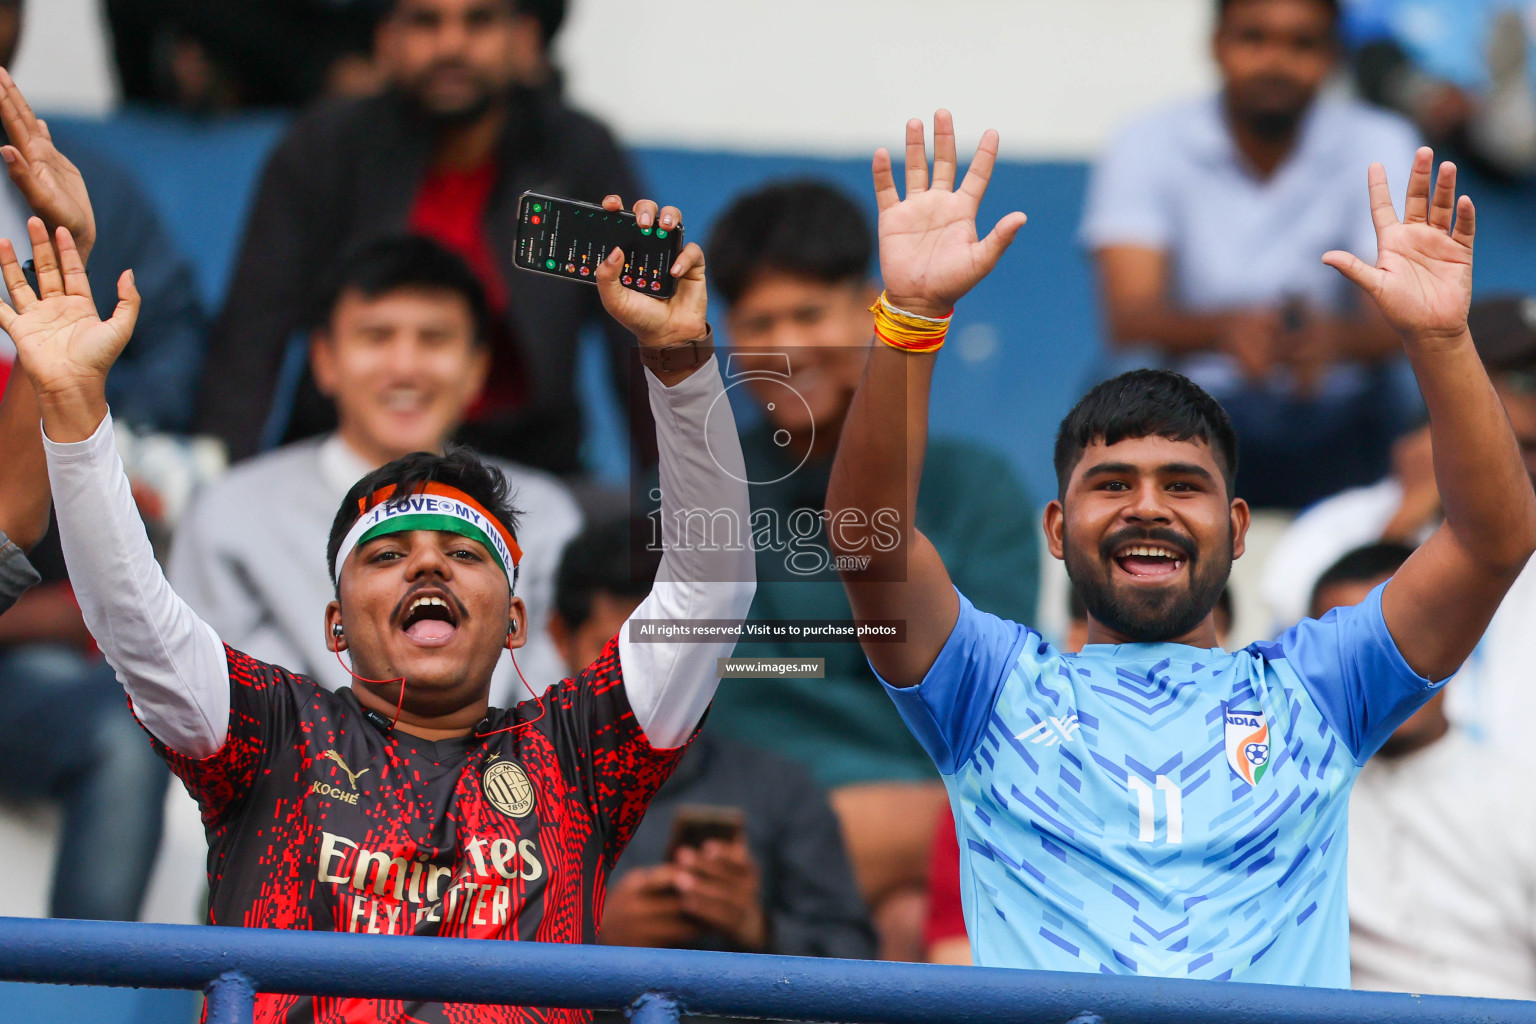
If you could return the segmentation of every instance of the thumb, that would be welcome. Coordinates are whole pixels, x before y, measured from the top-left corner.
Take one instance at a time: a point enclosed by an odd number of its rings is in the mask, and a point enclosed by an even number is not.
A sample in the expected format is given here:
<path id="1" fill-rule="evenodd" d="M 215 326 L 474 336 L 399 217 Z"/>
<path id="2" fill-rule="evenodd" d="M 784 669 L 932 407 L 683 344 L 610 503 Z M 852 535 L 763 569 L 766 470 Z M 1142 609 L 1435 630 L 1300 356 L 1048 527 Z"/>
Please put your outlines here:
<path id="1" fill-rule="evenodd" d="M 1379 290 L 1383 273 L 1380 269 L 1367 264 L 1355 255 L 1344 251 L 1332 250 L 1323 255 L 1322 260 L 1325 264 L 1334 268 L 1355 284 L 1373 296 Z"/>
<path id="2" fill-rule="evenodd" d="M 692 307 L 702 310 L 707 306 L 707 289 L 705 271 L 705 258 L 702 248 L 695 243 L 689 243 L 680 254 L 673 267 L 678 272 L 676 292 L 673 301 L 676 306 L 686 309 Z"/>
<path id="3" fill-rule="evenodd" d="M 989 271 L 1000 259 L 1005 251 L 1012 243 L 1027 219 L 1025 214 L 1016 211 L 1003 217 L 989 234 L 978 243 L 982 249 L 983 257 Z"/>
<path id="4" fill-rule="evenodd" d="M 113 360 L 132 335 L 141 308 L 141 297 L 136 287 L 133 270 L 129 269 L 123 272 L 118 281 L 118 293 L 119 299 L 107 324 L 113 329 L 113 335 L 117 343 L 116 350 L 112 354 Z"/>
<path id="5" fill-rule="evenodd" d="M 595 273 L 595 278 L 602 304 L 613 315 L 622 305 L 625 298 L 624 289 L 620 281 L 624 258 L 624 254 L 621 248 L 615 247 L 597 267 Z"/>

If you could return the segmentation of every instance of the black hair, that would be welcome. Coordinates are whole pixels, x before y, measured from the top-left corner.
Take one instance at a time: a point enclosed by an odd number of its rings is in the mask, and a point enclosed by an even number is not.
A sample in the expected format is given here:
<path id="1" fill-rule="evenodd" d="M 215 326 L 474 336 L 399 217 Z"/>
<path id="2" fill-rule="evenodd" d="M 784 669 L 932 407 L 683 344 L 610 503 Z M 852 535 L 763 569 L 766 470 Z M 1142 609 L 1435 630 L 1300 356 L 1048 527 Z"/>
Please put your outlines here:
<path id="1" fill-rule="evenodd" d="M 1342 13 L 1340 0 L 1315 0 L 1328 8 L 1335 24 L 1340 20 Z M 1217 16 L 1219 20 L 1233 5 L 1243 0 L 1217 0 Z"/>
<path id="2" fill-rule="evenodd" d="M 547 47 L 563 23 L 567 10 L 567 0 L 504 0 L 511 12 L 531 15 L 538 23 L 543 43 Z M 381 13 L 391 16 L 399 6 L 400 0 L 382 0 Z"/>
<path id="3" fill-rule="evenodd" d="M 874 252 L 870 223 L 857 203 L 841 190 L 815 180 L 793 180 L 772 183 L 736 198 L 714 224 L 709 242 L 708 259 L 712 283 L 727 303 L 735 304 L 750 286 L 754 277 L 763 272 L 778 272 L 830 285 L 868 279 Z"/>
<path id="4" fill-rule="evenodd" d="M 1237 437 L 1225 409 L 1204 390 L 1184 376 L 1168 370 L 1137 369 L 1102 382 L 1089 391 L 1062 421 L 1055 442 L 1054 465 L 1058 481 L 1058 498 L 1064 496 L 1071 473 L 1087 447 L 1098 441 L 1110 446 L 1126 439 L 1158 436 L 1177 441 L 1202 440 L 1211 446 L 1223 472 L 1229 496 L 1233 491 L 1238 462 Z"/>
<path id="5" fill-rule="evenodd" d="M 650 592 L 661 560 L 662 551 L 651 548 L 645 541 L 651 534 L 651 523 L 647 519 L 622 517 L 588 526 L 566 544 L 557 571 L 554 590 L 554 609 L 570 630 L 580 629 L 591 617 L 593 596 L 602 593 L 640 601 Z"/>
<path id="6" fill-rule="evenodd" d="M 1413 553 L 1414 547 L 1397 542 L 1381 541 L 1355 548 L 1341 557 L 1320 576 L 1312 589 L 1310 607 L 1315 607 L 1319 595 L 1328 588 L 1339 584 L 1371 582 L 1395 574 Z"/>
<path id="7" fill-rule="evenodd" d="M 404 501 L 422 485 L 433 482 L 455 487 L 471 497 L 504 526 L 515 539 L 520 511 L 512 506 L 508 483 L 500 470 L 485 463 L 468 447 L 449 444 L 442 455 L 425 452 L 416 452 L 403 456 L 368 474 L 354 484 L 343 499 L 332 524 L 327 545 L 327 561 L 333 584 L 339 584 L 337 557 L 346 535 L 362 513 L 359 505 L 379 490 L 394 484 L 397 497 L 390 502 Z"/>
<path id="8" fill-rule="evenodd" d="M 489 337 L 490 313 L 484 285 L 462 258 L 433 239 L 418 234 L 393 234 L 369 238 L 348 249 L 332 266 L 326 277 L 321 302 L 317 307 L 316 326 L 325 326 L 344 293 L 355 292 L 370 300 L 403 289 L 426 289 L 447 291 L 462 297 L 472 313 L 475 343 L 484 344 Z"/>

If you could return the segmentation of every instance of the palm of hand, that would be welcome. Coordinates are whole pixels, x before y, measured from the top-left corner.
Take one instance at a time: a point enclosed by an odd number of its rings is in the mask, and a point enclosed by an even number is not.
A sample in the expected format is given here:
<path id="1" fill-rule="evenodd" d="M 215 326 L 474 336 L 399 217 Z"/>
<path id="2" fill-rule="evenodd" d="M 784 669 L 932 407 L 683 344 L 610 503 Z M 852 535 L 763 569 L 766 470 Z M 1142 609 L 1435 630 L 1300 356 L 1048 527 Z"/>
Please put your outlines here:
<path id="1" fill-rule="evenodd" d="M 1399 330 L 1419 333 L 1458 330 L 1464 324 L 1470 307 L 1472 280 L 1472 248 L 1428 223 L 1394 223 L 1379 231 L 1377 268 L 1383 272 L 1377 279 L 1373 295 L 1386 318 Z"/>
<path id="2" fill-rule="evenodd" d="M 881 272 L 887 294 L 899 305 L 901 296 L 923 296 L 950 307 L 992 268 L 979 251 L 975 205 L 965 194 L 931 189 L 909 195 L 905 200 L 880 212 L 878 224 Z"/>
<path id="3" fill-rule="evenodd" d="M 706 314 L 699 304 L 688 300 L 692 297 L 676 293 L 670 300 L 662 300 L 625 288 L 618 292 L 612 314 L 638 336 L 654 345 L 664 345 L 703 337 L 706 329 Z M 679 292 L 685 291 L 679 281 Z"/>
<path id="4" fill-rule="evenodd" d="M 84 375 L 100 375 L 105 373 L 128 340 L 126 326 L 118 321 L 102 321 L 90 296 L 66 295 L 52 296 L 37 302 L 18 315 L 8 328 L 23 367 L 31 378 L 42 388 L 53 382 L 77 379 Z"/>

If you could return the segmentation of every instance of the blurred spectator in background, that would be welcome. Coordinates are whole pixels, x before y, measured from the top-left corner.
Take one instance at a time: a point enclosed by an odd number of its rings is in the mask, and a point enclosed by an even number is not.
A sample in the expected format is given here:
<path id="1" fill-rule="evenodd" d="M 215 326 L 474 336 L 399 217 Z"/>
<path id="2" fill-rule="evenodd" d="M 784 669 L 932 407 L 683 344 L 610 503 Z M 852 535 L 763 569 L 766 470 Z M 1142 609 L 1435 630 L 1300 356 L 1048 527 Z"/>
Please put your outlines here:
<path id="1" fill-rule="evenodd" d="M 1372 485 L 1345 491 L 1304 512 L 1277 541 L 1264 565 L 1263 594 L 1276 623 L 1291 622 L 1306 612 L 1309 596 L 1322 570 L 1351 548 L 1383 539 L 1417 545 L 1441 522 L 1442 512 L 1433 472 L 1433 453 L 1426 428 L 1399 443 L 1393 474 Z M 1473 738 L 1502 746 L 1503 755 L 1522 764 L 1536 764 L 1536 752 L 1525 730 L 1536 715 L 1536 693 L 1530 666 L 1530 640 L 1536 617 L 1536 564 L 1531 565 L 1515 580 L 1476 650 L 1463 666 L 1447 699 L 1447 714 Z M 1522 448 L 1526 466 L 1536 485 L 1536 298 L 1497 295 L 1473 303 L 1468 326 Z"/>
<path id="2" fill-rule="evenodd" d="M 26 195 L 16 186 L 16 168 L 38 162 L 35 189 L 57 190 L 64 182 L 88 181 L 95 214 L 76 242 L 89 255 L 88 276 L 103 317 L 109 316 L 116 301 L 116 281 L 131 266 L 146 309 L 135 331 L 134 342 L 108 376 L 108 397 L 116 418 L 141 430 L 186 431 L 191 425 L 195 388 L 203 357 L 204 325 L 191 268 L 163 228 L 149 199 L 127 171 L 62 130 L 55 149 L 50 130 L 27 109 L 24 121 L 7 121 L 7 139 L 19 160 L 8 159 L 12 182 L 0 187 L 0 237 L 16 240 L 24 261 L 30 200 L 35 208 L 38 194 Z M 17 51 L 25 13 L 23 0 L 0 0 L 0 68 L 10 68 Z M 0 388 L 11 369 L 16 353 L 8 337 L 0 331 Z M 19 109 L 27 106 L 20 92 L 11 87 L 10 94 Z M 46 155 L 32 155 L 38 146 L 46 146 Z"/>
<path id="3" fill-rule="evenodd" d="M 1299 508 L 1345 487 L 1374 480 L 1385 471 L 1391 442 L 1410 420 L 1417 396 L 1402 372 L 1399 341 L 1382 318 L 1319 258 L 1329 249 L 1347 249 L 1373 261 L 1377 246 L 1363 182 L 1363 168 L 1380 161 L 1401 198 L 1416 145 L 1414 128 L 1396 115 L 1317 95 L 1337 64 L 1337 0 L 1220 0 L 1213 48 L 1223 84 L 1219 93 L 1145 116 L 1124 130 L 1094 168 L 1080 237 L 1094 251 L 1116 369 L 1157 364 L 1177 369 L 1201 384 L 1229 410 L 1243 449 L 1236 493 L 1258 507 Z"/>
<path id="4" fill-rule="evenodd" d="M 947 804 L 941 813 L 933 835 L 928 886 L 929 899 L 924 929 L 924 940 L 927 963 L 969 965 L 974 963 L 963 912 L 963 903 L 960 882 L 960 851 L 952 808 Z M 1077 653 L 1087 644 L 1088 620 L 1086 607 L 1075 588 L 1068 588 L 1068 624 L 1065 638 L 1059 649 L 1065 653 Z M 1215 630 L 1221 646 L 1225 649 L 1229 639 L 1234 610 L 1230 587 L 1222 589 L 1213 613 Z"/>
<path id="5" fill-rule="evenodd" d="M 1525 774 L 1448 722 L 1443 690 L 1398 728 L 1359 774 L 1350 799 L 1348 878 L 1352 983 L 1355 988 L 1527 1000 L 1536 998 L 1536 810 Z M 1327 570 L 1316 584 L 1309 613 L 1315 619 L 1338 607 L 1357 604 L 1395 573 L 1414 551 L 1409 545 L 1381 541 L 1351 551 Z"/>
<path id="6" fill-rule="evenodd" d="M 377 87 L 370 54 L 373 30 L 385 0 L 105 0 L 124 97 L 129 101 L 167 103 L 191 111 L 206 112 L 246 106 L 298 106 L 324 94 L 354 95 Z"/>
<path id="7" fill-rule="evenodd" d="M 199 418 L 200 428 L 224 438 L 238 460 L 285 436 L 290 441 L 327 429 L 335 421 L 297 359 L 285 362 L 295 332 L 322 315 L 315 283 L 341 252 L 364 237 L 408 229 L 435 238 L 464 257 L 484 284 L 492 310 L 491 365 L 483 393 L 471 408 L 458 438 L 484 452 L 564 474 L 580 470 L 581 418 L 574 389 L 579 333 L 584 324 L 602 328 L 622 396 L 644 381 L 628 372 L 632 338 L 601 311 L 597 291 L 512 269 L 516 201 L 528 189 L 594 202 L 613 192 L 632 200 L 637 193 L 627 161 L 604 126 L 564 105 L 555 90 L 526 84 L 547 72 L 547 31 L 554 25 L 512 0 L 394 0 L 378 31 L 376 54 L 389 88 L 379 97 L 324 105 L 302 117 L 274 153 L 263 174 L 221 319 L 213 335 Z M 655 443 L 646 400 L 630 403 L 637 438 Z M 296 386 L 280 372 L 285 365 L 306 378 Z"/>
<path id="8" fill-rule="evenodd" d="M 29 382 L 18 373 L 0 395 L 0 446 L 6 450 L 7 457 L 0 465 L 0 615 L 4 614 L 26 591 L 39 582 L 39 576 L 26 558 L 26 552 L 38 541 L 48 525 L 48 492 L 45 468 L 26 449 L 32 447 L 37 418 Z"/>
<path id="9" fill-rule="evenodd" d="M 30 553 L 39 573 L 18 555 L 18 547 L 32 545 L 47 524 L 48 490 L 37 407 L 30 384 L 18 370 L 9 380 L 0 407 L 0 529 L 15 539 L 0 539 L 0 771 L 0 797 L 27 802 L 44 800 L 56 803 L 63 812 L 48 906 L 51 916 L 132 921 L 139 914 L 159 844 L 165 791 L 169 776 L 138 725 L 123 713 L 124 692 L 110 666 L 99 656 L 70 588 L 55 534 Z M 22 251 L 21 239 L 28 237 L 37 256 L 39 277 L 60 273 L 49 233 L 68 227 L 93 279 L 101 276 L 101 253 L 132 251 L 138 240 L 115 239 L 107 232 L 130 229 L 136 221 L 95 211 L 79 170 L 61 154 L 8 75 L 0 69 L 0 118 L 8 143 L 2 151 L 15 193 L 6 185 L 0 234 Z M 14 49 L 20 9 L 0 7 L 0 49 L 7 60 Z M 117 296 L 115 276 L 103 294 Z M 109 314 L 116 301 L 103 297 Z"/>
<path id="10" fill-rule="evenodd" d="M 838 823 L 825 796 L 798 764 L 721 738 L 706 724 L 668 781 L 661 787 L 609 878 L 599 941 L 615 945 L 767 952 L 787 955 L 868 958 L 874 954 L 874 937 L 845 853 Z M 568 544 L 559 567 L 550 630 L 570 675 L 592 662 L 649 591 L 660 561 L 660 550 L 648 550 L 649 521 L 620 519 L 587 529 Z M 713 838 L 679 827 L 701 813 L 739 825 L 732 839 L 717 827 Z"/>
<path id="11" fill-rule="evenodd" d="M 873 337 L 872 302 L 880 292 L 870 277 L 872 244 L 869 224 L 855 203 L 830 186 L 813 182 L 772 184 L 737 199 L 716 223 L 708 252 L 715 285 L 725 301 L 731 348 L 725 376 L 736 379 L 765 414 L 762 422 L 741 434 L 753 505 L 759 588 L 748 621 L 851 620 L 850 606 L 831 560 L 822 515 L 832 457 Z M 928 855 L 934 820 L 947 800 L 931 762 L 904 725 L 855 643 L 741 642 L 738 657 L 824 657 L 825 679 L 727 679 L 715 697 L 709 729 L 797 760 L 829 791 L 887 959 L 920 960 Z M 917 506 L 917 523 L 950 564 L 958 585 L 988 611 L 1032 618 L 1039 576 L 1035 506 L 1003 457 L 969 442 L 934 440 Z"/>
<path id="12" fill-rule="evenodd" d="M 1536 30 L 1536 4 L 1528 0 L 1351 0 L 1346 4 L 1345 35 L 1351 47 L 1354 77 L 1362 96 L 1410 116 L 1432 146 L 1452 148 L 1485 170 L 1501 176 L 1525 176 L 1536 170 L 1536 88 L 1533 84 L 1532 32 Z"/>
<path id="13" fill-rule="evenodd" d="M 357 479 L 395 459 L 415 451 L 441 451 L 479 391 L 489 360 L 486 298 L 478 279 L 459 257 L 426 237 L 403 235 L 371 241 L 343 256 L 328 278 L 327 315 L 312 333 L 310 357 L 316 380 L 338 409 L 339 427 L 327 436 L 296 442 L 238 466 L 199 498 L 177 533 L 168 574 L 176 590 L 228 643 L 259 659 L 280 663 L 336 691 L 351 684 L 351 677 L 316 626 L 336 592 L 326 570 L 326 544 L 336 508 Z M 581 513 L 566 488 L 553 477 L 503 460 L 489 459 L 507 477 L 514 504 L 526 514 L 518 536 L 524 552 L 516 591 L 529 607 L 528 643 L 518 653 L 518 666 L 539 690 L 562 677 L 562 663 L 544 631 L 560 549 L 581 526 Z M 507 707 L 527 696 L 509 659 L 503 659 L 492 681 L 492 706 Z"/>

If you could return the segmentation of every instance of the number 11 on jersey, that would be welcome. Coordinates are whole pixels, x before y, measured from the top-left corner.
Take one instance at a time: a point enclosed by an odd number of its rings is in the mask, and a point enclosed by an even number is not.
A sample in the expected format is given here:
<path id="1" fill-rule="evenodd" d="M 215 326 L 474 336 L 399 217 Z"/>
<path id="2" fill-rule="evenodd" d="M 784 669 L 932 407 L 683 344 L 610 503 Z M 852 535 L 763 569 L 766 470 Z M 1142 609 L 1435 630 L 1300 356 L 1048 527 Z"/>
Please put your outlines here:
<path id="1" fill-rule="evenodd" d="M 1165 775 L 1157 775 L 1155 781 L 1156 790 L 1165 796 L 1167 843 L 1173 845 L 1182 844 L 1182 804 L 1180 788 Z M 1138 840 L 1147 843 L 1155 842 L 1156 793 L 1140 778 L 1131 775 L 1128 779 L 1129 788 L 1136 794 L 1139 820 Z"/>

